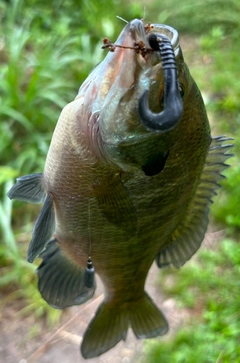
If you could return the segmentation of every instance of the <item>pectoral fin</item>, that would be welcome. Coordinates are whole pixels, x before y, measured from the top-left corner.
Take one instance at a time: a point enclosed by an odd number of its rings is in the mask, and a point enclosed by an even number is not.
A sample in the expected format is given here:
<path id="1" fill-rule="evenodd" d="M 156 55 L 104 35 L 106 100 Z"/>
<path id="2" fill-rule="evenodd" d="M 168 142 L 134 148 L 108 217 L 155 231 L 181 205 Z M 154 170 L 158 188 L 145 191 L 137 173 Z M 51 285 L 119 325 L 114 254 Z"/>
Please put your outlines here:
<path id="1" fill-rule="evenodd" d="M 43 175 L 44 174 L 41 173 L 37 174 L 32 174 L 24 176 L 17 178 L 17 183 L 10 189 L 8 193 L 8 197 L 11 199 L 16 199 L 22 201 L 34 203 L 40 203 L 44 202 L 46 195 L 43 183 Z"/>
<path id="2" fill-rule="evenodd" d="M 216 193 L 216 189 L 221 186 L 217 183 L 225 177 L 221 174 L 227 166 L 224 162 L 233 154 L 229 154 L 228 150 L 234 145 L 222 143 L 232 139 L 225 138 L 223 135 L 212 139 L 206 161 L 196 193 L 188 209 L 188 212 L 183 221 L 177 228 L 172 235 L 170 243 L 158 253 L 156 260 L 158 267 L 166 267 L 172 264 L 176 267 L 182 266 L 197 251 L 201 244 L 205 234 L 208 224 L 208 220 L 209 208 L 212 202 L 212 198 Z"/>
<path id="3" fill-rule="evenodd" d="M 56 240 L 51 240 L 44 251 L 38 256 L 44 260 L 42 262 L 36 271 L 39 279 L 38 288 L 43 298 L 52 306 L 56 308 L 62 309 L 70 306 L 82 304 L 93 296 L 96 287 L 95 280 L 93 286 L 90 288 L 87 287 L 85 281 L 85 270 L 81 268 L 65 256 L 63 251 L 58 246 Z"/>
<path id="4" fill-rule="evenodd" d="M 137 216 L 135 208 L 131 199 L 128 193 L 119 176 L 119 175 L 109 177 L 104 184 L 94 186 L 94 193 L 98 202 L 99 207 L 104 216 L 106 217 L 109 222 L 114 224 L 125 230 L 129 233 L 135 233 L 136 229 L 137 220 Z"/>

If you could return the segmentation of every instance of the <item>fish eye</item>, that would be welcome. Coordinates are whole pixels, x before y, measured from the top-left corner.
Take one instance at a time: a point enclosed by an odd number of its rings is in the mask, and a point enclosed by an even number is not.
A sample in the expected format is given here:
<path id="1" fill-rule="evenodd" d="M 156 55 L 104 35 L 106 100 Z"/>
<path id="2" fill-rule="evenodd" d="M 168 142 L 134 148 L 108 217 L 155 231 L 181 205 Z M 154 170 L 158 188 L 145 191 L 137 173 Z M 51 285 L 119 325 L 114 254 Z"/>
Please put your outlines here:
<path id="1" fill-rule="evenodd" d="M 184 96 L 184 88 L 182 84 L 180 83 L 178 83 L 178 86 L 181 98 L 185 97 Z"/>

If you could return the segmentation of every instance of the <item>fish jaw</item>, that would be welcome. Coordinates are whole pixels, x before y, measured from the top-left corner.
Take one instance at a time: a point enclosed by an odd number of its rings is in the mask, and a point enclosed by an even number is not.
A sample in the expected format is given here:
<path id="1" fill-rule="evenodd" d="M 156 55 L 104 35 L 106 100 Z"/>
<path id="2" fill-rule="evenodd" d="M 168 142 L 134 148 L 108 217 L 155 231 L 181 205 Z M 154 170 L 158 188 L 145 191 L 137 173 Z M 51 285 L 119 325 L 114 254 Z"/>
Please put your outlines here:
<path id="1" fill-rule="evenodd" d="M 104 60 L 95 68 L 87 79 L 80 88 L 77 98 L 83 97 L 86 105 L 88 118 L 88 133 L 90 143 L 95 150 L 98 147 L 104 155 L 108 144 L 114 144 L 120 140 L 125 139 L 129 133 L 126 118 L 126 111 L 130 113 L 133 108 L 135 119 L 137 116 L 137 107 L 138 99 L 149 84 L 149 71 L 153 62 L 159 62 L 159 56 L 151 52 L 144 57 L 136 52 L 134 49 L 135 44 L 142 42 L 146 48 L 150 49 L 146 36 L 144 24 L 141 20 L 135 19 L 128 24 L 123 30 L 114 45 L 116 46 L 115 50 L 109 52 Z M 135 126 L 137 121 L 133 120 Z"/>
<path id="2" fill-rule="evenodd" d="M 85 104 L 89 99 L 88 109 L 86 113 L 89 116 L 87 122 L 87 133 L 91 147 L 98 156 L 108 162 L 115 164 L 122 169 L 127 170 L 132 167 L 122 153 L 121 147 L 138 144 L 137 149 L 141 143 L 140 148 L 144 147 L 142 143 L 156 136 L 156 132 L 149 132 L 139 119 L 138 108 L 139 99 L 147 88 L 149 92 L 150 106 L 155 113 L 161 110 L 161 100 L 164 90 L 164 79 L 161 60 L 160 53 L 151 49 L 148 40 L 149 35 L 154 32 L 167 35 L 171 41 L 177 59 L 179 53 L 178 32 L 169 26 L 158 24 L 152 24 L 144 25 L 143 20 L 135 19 L 125 27 L 114 45 L 114 51 L 110 51 L 103 62 L 96 67 L 82 86 L 77 97 L 84 97 Z M 141 160 L 136 167 L 139 168 L 145 163 Z M 142 44 L 142 49 L 138 50 L 136 45 Z M 166 149 L 160 151 L 161 154 L 166 154 Z"/>

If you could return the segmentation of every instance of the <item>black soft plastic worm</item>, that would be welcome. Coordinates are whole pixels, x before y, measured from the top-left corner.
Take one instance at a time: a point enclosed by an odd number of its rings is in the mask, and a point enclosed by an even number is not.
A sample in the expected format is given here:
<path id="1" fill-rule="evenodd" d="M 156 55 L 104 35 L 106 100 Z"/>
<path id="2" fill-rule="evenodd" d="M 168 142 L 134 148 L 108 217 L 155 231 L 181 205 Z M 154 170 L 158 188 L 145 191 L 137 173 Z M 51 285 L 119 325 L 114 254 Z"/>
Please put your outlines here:
<path id="1" fill-rule="evenodd" d="M 164 108 L 162 112 L 158 113 L 154 113 L 149 109 L 148 102 L 148 89 L 144 92 L 139 101 L 138 111 L 140 119 L 147 129 L 163 132 L 166 132 L 175 127 L 183 112 L 183 104 L 178 85 L 177 74 L 177 69 L 174 51 L 170 39 L 164 35 L 151 33 L 149 36 L 149 44 L 154 51 L 159 51 L 162 61 L 162 65 L 164 73 Z"/>

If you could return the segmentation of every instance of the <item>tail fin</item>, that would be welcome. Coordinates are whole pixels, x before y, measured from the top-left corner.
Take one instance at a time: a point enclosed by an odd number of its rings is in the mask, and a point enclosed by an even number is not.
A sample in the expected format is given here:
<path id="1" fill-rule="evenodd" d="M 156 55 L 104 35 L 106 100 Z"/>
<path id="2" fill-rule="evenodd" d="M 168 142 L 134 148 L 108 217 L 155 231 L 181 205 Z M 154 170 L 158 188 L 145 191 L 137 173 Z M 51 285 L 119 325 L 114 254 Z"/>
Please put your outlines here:
<path id="1" fill-rule="evenodd" d="M 136 302 L 130 302 L 120 306 L 107 302 L 103 302 L 97 311 L 95 316 L 90 323 L 84 335 L 81 347 L 81 351 L 84 358 L 91 358 L 96 357 L 107 351 L 116 345 L 121 340 L 125 340 L 126 338 L 128 327 L 131 326 L 137 338 L 150 338 L 166 334 L 168 330 L 168 324 L 164 316 L 152 301 L 149 296 L 145 293 L 142 299 Z"/>
<path id="2" fill-rule="evenodd" d="M 168 330 L 168 323 L 166 319 L 162 313 L 147 294 L 145 293 L 144 297 L 139 301 L 135 303 L 131 310 L 130 319 L 131 326 L 133 330 L 136 337 L 140 339 L 151 338 L 161 335 L 167 334 Z"/>

